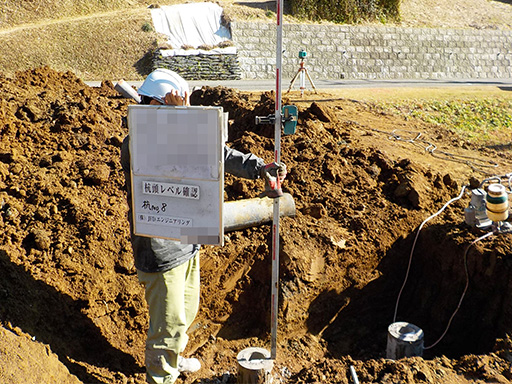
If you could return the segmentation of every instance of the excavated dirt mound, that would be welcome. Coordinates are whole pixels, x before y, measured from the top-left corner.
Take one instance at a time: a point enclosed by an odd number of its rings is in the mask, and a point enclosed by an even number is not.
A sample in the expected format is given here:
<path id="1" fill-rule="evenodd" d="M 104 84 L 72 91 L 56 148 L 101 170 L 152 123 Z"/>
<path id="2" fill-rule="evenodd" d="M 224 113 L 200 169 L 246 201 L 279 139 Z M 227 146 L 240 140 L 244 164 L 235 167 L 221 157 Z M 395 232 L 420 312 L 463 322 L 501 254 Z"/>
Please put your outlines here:
<path id="1" fill-rule="evenodd" d="M 453 198 L 460 195 L 463 186 L 483 180 L 487 175 L 465 163 L 431 155 L 405 141 L 389 140 L 391 130 L 420 131 L 449 153 L 498 160 L 498 154 L 491 149 L 474 148 L 440 127 L 379 113 L 364 103 L 319 93 L 313 100 L 292 100 L 299 108 L 298 133 L 282 138 L 282 158 L 290 170 L 283 189 L 295 198 L 297 217 L 281 219 L 278 352 L 273 371 L 274 383 L 353 383 L 349 370 L 353 365 L 361 383 L 437 383 L 512 382 L 512 297 L 511 234 L 492 236 L 470 246 L 483 232 L 464 224 L 464 209 L 470 203 L 467 191 L 424 227 L 414 242 L 421 223 Z M 0 84 L 0 226 L 0 383 L 144 383 L 143 351 L 148 318 L 142 290 L 133 265 L 126 212 L 125 185 L 119 159 L 121 142 L 127 131 L 124 121 L 130 101 L 119 96 L 107 80 L 98 88 L 89 87 L 71 73 L 58 73 L 46 67 L 17 74 L 16 79 L 2 77 Z M 191 330 L 187 352 L 201 359 L 204 368 L 179 380 L 184 383 L 236 383 L 237 353 L 250 346 L 270 347 L 271 232 L 269 224 L 227 233 L 224 247 L 202 247 L 202 304 L 197 320 Z M 221 105 L 230 115 L 229 146 L 272 160 L 274 127 L 255 125 L 255 117 L 273 113 L 273 94 L 246 94 L 220 87 L 198 89 L 192 96 L 192 104 Z M 425 332 L 425 355 L 396 361 L 386 359 L 387 328 L 394 320 L 414 323 Z M 225 200 L 257 197 L 263 189 L 262 181 L 239 180 L 227 174 Z M 502 175 L 511 171 L 511 152 L 499 153 L 499 167 L 491 172 Z M 410 273 L 396 305 L 410 259 Z"/>

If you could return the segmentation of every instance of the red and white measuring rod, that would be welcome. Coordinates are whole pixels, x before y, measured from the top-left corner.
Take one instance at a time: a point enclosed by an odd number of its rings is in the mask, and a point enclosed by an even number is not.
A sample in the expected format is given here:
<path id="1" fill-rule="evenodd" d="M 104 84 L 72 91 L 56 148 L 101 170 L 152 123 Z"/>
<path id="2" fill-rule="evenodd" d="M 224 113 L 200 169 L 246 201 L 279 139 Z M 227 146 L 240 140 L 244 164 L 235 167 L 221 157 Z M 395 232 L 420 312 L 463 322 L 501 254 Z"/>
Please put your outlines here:
<path id="1" fill-rule="evenodd" d="M 277 339 L 278 309 L 279 260 L 279 198 L 274 198 L 273 207 L 272 244 L 272 270 L 271 293 L 271 358 L 276 359 Z M 283 30 L 282 26 L 283 14 L 283 0 L 276 0 L 277 19 L 276 50 L 276 70 L 275 115 L 275 144 L 274 161 L 280 163 L 281 149 L 282 107 L 281 95 L 282 91 L 281 81 L 282 71 L 282 38 Z"/>

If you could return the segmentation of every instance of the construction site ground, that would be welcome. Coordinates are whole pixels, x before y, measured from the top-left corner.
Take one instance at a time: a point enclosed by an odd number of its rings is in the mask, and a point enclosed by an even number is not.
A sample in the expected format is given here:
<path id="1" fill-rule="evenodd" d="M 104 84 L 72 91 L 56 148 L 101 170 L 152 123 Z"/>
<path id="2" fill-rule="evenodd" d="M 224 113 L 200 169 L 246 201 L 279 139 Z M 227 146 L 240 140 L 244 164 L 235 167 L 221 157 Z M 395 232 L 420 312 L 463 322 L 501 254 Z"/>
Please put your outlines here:
<path id="1" fill-rule="evenodd" d="M 299 106 L 298 132 L 282 138 L 282 158 L 289 170 L 283 189 L 294 197 L 297 216 L 280 219 L 280 272 L 277 353 L 272 373 L 274 383 L 353 383 L 349 368 L 353 366 L 361 383 L 512 383 L 512 255 L 510 234 L 493 235 L 469 247 L 483 232 L 464 223 L 464 210 L 470 202 L 467 190 L 490 175 L 512 172 L 510 137 L 502 145 L 484 146 L 468 141 L 438 124 L 427 124 L 418 119 L 389 113 L 355 95 L 343 97 L 334 90 L 300 93 L 295 90 L 285 95 L 285 103 Z M 144 343 L 149 320 L 142 286 L 138 282 L 131 249 L 124 177 L 120 166 L 120 145 L 128 131 L 123 120 L 132 101 L 119 96 L 108 80 L 99 87 L 89 87 L 71 73 L 61 73 L 48 68 L 37 68 L 0 80 L 0 383 L 120 383 L 144 383 Z M 201 253 L 201 309 L 189 333 L 190 340 L 185 354 L 197 357 L 203 365 L 198 372 L 181 376 L 178 383 L 236 383 L 238 353 L 248 347 L 270 347 L 271 249 L 271 226 L 267 224 L 227 233 L 224 247 L 203 246 Z M 228 145 L 242 151 L 250 151 L 269 162 L 274 158 L 273 125 L 255 125 L 255 117 L 273 114 L 274 95 L 269 92 L 241 92 L 220 87 L 195 90 L 192 104 L 221 105 L 230 117 Z M 422 357 L 386 360 L 388 326 L 396 320 L 413 323 L 423 329 L 426 348 Z M 262 180 L 244 180 L 225 175 L 225 201 L 257 197 L 263 189 Z M 423 227 L 415 243 L 420 224 L 456 196 L 462 196 Z M 416 134 L 437 146 L 437 152 L 427 152 Z M 409 261 L 411 270 L 397 305 Z M 499 167 L 486 167 L 494 160 Z"/>

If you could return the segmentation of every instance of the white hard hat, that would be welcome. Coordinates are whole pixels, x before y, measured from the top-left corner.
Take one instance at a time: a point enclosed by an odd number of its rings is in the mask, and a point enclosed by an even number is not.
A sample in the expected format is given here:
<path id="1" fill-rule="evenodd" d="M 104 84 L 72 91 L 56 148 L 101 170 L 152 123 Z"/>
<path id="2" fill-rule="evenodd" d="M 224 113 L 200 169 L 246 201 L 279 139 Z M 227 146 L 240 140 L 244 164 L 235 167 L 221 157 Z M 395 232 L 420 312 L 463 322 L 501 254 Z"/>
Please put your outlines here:
<path id="1" fill-rule="evenodd" d="M 189 93 L 189 87 L 186 81 L 180 75 L 173 71 L 163 68 L 158 68 L 149 74 L 138 90 L 139 95 L 153 98 L 164 104 L 164 99 L 166 94 L 172 91 L 177 90 L 180 96 L 184 97 L 185 93 Z"/>

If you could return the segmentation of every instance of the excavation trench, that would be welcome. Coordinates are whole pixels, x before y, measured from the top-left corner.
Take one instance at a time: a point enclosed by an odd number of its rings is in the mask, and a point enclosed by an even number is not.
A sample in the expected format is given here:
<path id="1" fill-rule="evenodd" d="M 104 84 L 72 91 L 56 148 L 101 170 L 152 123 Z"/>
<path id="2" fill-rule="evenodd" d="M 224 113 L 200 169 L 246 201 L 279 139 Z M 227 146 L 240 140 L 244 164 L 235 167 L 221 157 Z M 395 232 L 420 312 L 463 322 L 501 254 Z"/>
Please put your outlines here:
<path id="1" fill-rule="evenodd" d="M 387 327 L 395 321 L 409 322 L 421 328 L 424 332 L 425 350 L 423 356 L 429 358 L 445 355 L 454 358 L 469 354 L 485 354 L 493 351 L 497 340 L 504 337 L 511 331 L 510 312 L 510 284 L 511 264 L 510 255 L 502 252 L 508 245 L 506 236 L 494 236 L 470 247 L 473 238 L 463 225 L 434 225 L 423 229 L 419 237 L 412 258 L 411 270 L 399 301 L 396 319 L 394 315 L 399 293 L 404 281 L 416 228 L 406 239 L 396 244 L 388 253 L 388 258 L 378 266 L 382 275 L 351 296 L 349 304 L 345 304 L 349 295 L 345 292 L 340 297 L 330 293 L 318 296 L 316 306 L 327 307 L 327 302 L 341 302 L 347 306 L 335 315 L 334 319 L 322 333 L 331 351 L 338 356 L 349 354 L 364 358 L 370 356 L 377 358 L 382 356 L 386 348 Z M 464 271 L 467 264 L 468 278 Z M 468 288 L 462 299 L 467 282 Z M 465 262 L 464 255 L 469 246 Z M 313 330 L 315 322 L 311 320 Z M 457 308 L 462 298 L 461 306 Z"/>

